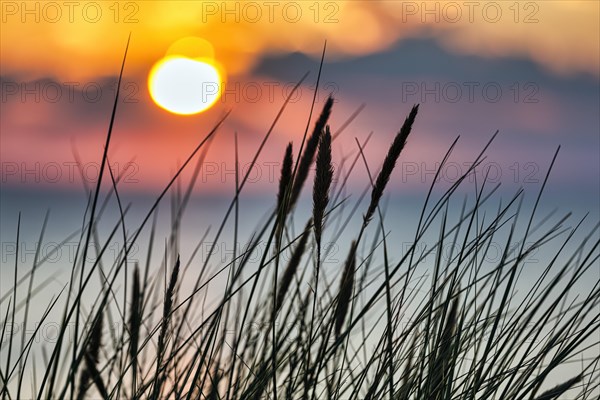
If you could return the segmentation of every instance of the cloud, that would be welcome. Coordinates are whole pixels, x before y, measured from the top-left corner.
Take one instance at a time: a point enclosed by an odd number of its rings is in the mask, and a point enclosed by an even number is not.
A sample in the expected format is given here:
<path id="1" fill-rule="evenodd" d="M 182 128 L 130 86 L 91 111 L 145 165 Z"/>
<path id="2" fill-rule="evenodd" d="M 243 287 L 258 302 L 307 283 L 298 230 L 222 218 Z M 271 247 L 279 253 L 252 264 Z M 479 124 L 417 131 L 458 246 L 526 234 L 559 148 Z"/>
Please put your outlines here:
<path id="1" fill-rule="evenodd" d="M 164 1 L 110 2 L 77 1 L 73 2 L 35 2 L 2 1 L 2 74 L 19 74 L 24 80 L 48 75 L 60 80 L 69 80 L 114 75 L 118 70 L 128 33 L 133 35 L 126 68 L 135 74 L 148 71 L 154 62 L 161 58 L 175 40 L 188 36 L 200 36 L 211 42 L 215 49 L 216 57 L 230 74 L 247 73 L 265 54 L 296 51 L 318 56 L 326 39 L 329 59 L 371 54 L 387 49 L 399 40 L 410 37 L 432 37 L 451 51 L 488 57 L 526 57 L 559 74 L 584 73 L 600 76 L 599 37 L 599 3 L 590 1 L 516 2 L 447 1 L 424 2 L 402 1 L 330 1 L 326 2 L 282 1 Z"/>
<path id="2" fill-rule="evenodd" d="M 575 97 L 562 98 L 548 85 L 537 103 L 515 102 L 509 91 L 497 102 L 488 102 L 480 98 L 471 103 L 466 97 L 456 103 L 427 97 L 421 105 L 419 118 L 390 188 L 413 191 L 426 190 L 438 164 L 457 135 L 461 135 L 460 145 L 453 153 L 453 165 L 446 171 L 448 184 L 459 165 L 461 169 L 475 157 L 496 129 L 502 130 L 485 164 L 498 168 L 509 184 L 520 184 L 513 176 L 528 177 L 534 166 L 537 180 L 558 144 L 562 143 L 567 153 L 559 168 L 561 184 L 574 183 L 572 172 L 581 181 L 594 182 L 594 168 L 580 168 L 581 164 L 597 165 L 597 125 L 591 122 L 597 105 Z M 130 102 L 123 99 L 120 103 L 109 155 L 115 174 L 124 176 L 119 188 L 126 192 L 158 193 L 167 183 L 174 173 L 226 110 L 233 110 L 212 143 L 199 178 L 199 190 L 203 193 L 231 194 L 235 189 L 235 163 L 234 132 L 238 133 L 240 168 L 247 173 L 254 155 L 283 102 L 285 82 L 264 76 L 254 78 L 253 87 L 263 88 L 262 97 L 256 100 L 254 91 L 231 92 L 212 109 L 203 114 L 182 118 L 156 109 L 146 92 L 140 91 Z M 31 184 L 60 188 L 81 186 L 79 166 L 86 178 L 93 182 L 97 174 L 112 105 L 112 92 L 109 85 L 97 101 L 88 102 L 81 91 L 75 90 L 72 100 L 64 94 L 59 102 L 22 100 L 21 94 L 9 95 L 3 105 L 1 160 L 1 181 L 8 187 L 21 187 Z M 379 168 L 381 160 L 415 100 L 412 96 L 404 101 L 398 90 L 404 78 L 368 78 L 353 86 L 349 83 L 357 78 L 352 74 L 345 76 L 344 66 L 338 66 L 343 95 L 335 103 L 330 123 L 335 133 L 364 101 L 367 107 L 334 142 L 334 161 L 337 168 L 345 157 L 345 172 L 357 154 L 356 138 L 361 142 L 374 132 L 364 152 L 373 173 Z M 276 190 L 283 153 L 288 141 L 298 151 L 306 125 L 314 91 L 313 82 L 306 82 L 280 118 L 253 169 L 244 192 L 261 195 Z M 361 160 L 357 165 L 348 184 L 353 194 L 361 191 L 369 180 Z M 322 87 L 318 93 L 312 126 L 325 101 L 328 90 Z M 195 162 L 185 172 L 183 182 L 188 182 Z M 378 93 L 365 98 L 365 93 Z M 74 156 L 75 149 L 82 164 Z M 275 88 L 272 93 L 265 88 Z"/>

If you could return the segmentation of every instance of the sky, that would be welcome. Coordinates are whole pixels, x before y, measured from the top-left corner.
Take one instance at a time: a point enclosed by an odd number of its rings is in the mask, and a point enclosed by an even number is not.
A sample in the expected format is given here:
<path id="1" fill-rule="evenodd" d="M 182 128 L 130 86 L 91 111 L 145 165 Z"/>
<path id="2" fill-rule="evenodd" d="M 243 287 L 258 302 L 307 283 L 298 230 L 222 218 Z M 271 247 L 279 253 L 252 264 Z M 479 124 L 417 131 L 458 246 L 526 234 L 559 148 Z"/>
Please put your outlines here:
<path id="1" fill-rule="evenodd" d="M 1 130 L 2 186 L 8 190 L 82 190 L 81 170 L 89 182 L 95 181 L 116 90 L 116 81 L 129 34 L 131 34 L 109 160 L 114 172 L 123 174 L 122 191 L 152 194 L 161 189 L 197 144 L 227 110 L 231 112 L 211 146 L 201 174 L 202 194 L 230 194 L 234 185 L 234 132 L 238 133 L 240 168 L 248 165 L 291 88 L 305 73 L 309 74 L 287 108 L 261 154 L 246 191 L 258 195 L 275 184 L 285 144 L 291 140 L 298 149 L 308 119 L 322 53 L 326 42 L 324 63 L 315 105 L 313 121 L 330 92 L 336 100 L 330 125 L 338 129 L 361 105 L 365 106 L 334 144 L 335 162 L 357 152 L 355 138 L 363 142 L 371 131 L 374 135 L 364 151 L 374 169 L 413 104 L 421 103 L 421 113 L 392 189 L 421 190 L 432 181 L 432 173 L 453 140 L 460 135 L 455 162 L 445 172 L 448 182 L 466 167 L 496 130 L 501 131 L 489 153 L 489 162 L 478 171 L 482 177 L 488 166 L 503 183 L 526 186 L 540 182 L 558 145 L 562 146 L 553 176 L 557 194 L 579 192 L 578 200 L 598 197 L 599 143 L 598 97 L 600 73 L 598 1 L 495 2 L 411 2 L 389 1 L 291 2 L 168 2 L 2 2 L 1 52 L 2 115 Z M 209 111 L 190 116 L 175 115 L 155 105 L 149 94 L 147 80 L 152 66 L 164 56 L 175 41 L 188 37 L 202 38 L 213 48 L 196 50 L 210 54 L 223 70 L 222 96 Z M 360 188 L 366 177 L 363 167 L 350 182 Z"/>

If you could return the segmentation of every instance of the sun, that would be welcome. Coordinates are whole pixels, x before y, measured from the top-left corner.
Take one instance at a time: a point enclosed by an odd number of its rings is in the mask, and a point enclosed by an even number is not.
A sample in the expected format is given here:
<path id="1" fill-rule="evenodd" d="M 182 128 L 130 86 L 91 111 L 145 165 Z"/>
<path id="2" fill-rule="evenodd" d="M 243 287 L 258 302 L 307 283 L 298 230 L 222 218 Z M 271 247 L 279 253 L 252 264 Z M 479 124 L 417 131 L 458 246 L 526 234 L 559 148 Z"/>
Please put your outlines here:
<path id="1" fill-rule="evenodd" d="M 205 111 L 215 104 L 221 95 L 222 78 L 217 65 L 209 59 L 191 58 L 178 55 L 172 55 L 159 60 L 153 67 L 148 78 L 148 86 L 151 97 L 156 104 L 166 110 L 179 115 L 191 115 Z"/>

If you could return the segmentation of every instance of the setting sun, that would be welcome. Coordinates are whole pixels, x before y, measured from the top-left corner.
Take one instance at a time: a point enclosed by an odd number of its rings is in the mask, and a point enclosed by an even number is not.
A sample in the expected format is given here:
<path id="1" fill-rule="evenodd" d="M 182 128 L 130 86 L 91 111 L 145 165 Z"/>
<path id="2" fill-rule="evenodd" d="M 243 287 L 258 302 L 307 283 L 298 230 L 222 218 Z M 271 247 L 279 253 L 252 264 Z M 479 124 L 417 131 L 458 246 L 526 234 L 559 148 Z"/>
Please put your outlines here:
<path id="1" fill-rule="evenodd" d="M 157 105 L 175 114 L 188 115 L 199 113 L 208 109 L 218 100 L 221 94 L 221 86 L 222 78 L 217 67 L 209 61 L 178 56 L 169 56 L 158 61 L 151 70 L 148 80 L 148 85 L 151 97 Z"/>

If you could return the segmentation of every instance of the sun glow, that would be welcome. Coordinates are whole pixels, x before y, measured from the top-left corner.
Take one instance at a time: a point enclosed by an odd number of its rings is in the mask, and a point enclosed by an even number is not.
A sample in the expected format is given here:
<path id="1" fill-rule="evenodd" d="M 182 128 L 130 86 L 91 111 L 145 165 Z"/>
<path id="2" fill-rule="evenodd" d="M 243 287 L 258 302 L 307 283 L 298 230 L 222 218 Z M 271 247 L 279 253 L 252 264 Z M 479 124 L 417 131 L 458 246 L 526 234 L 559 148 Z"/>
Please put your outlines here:
<path id="1" fill-rule="evenodd" d="M 148 83 L 151 96 L 155 103 L 161 107 L 175 114 L 188 115 L 199 113 L 208 109 L 221 97 L 221 77 L 217 67 L 208 62 L 176 56 L 162 59 L 154 66 L 150 74 Z"/>
<path id="2" fill-rule="evenodd" d="M 213 60 L 214 52 L 210 43 L 200 38 L 188 37 L 179 40 L 170 47 L 165 56 L 154 65 L 148 77 L 148 87 L 153 101 L 162 108 L 176 114 L 185 115 L 197 114 L 208 109 L 216 103 L 220 97 L 224 78 L 224 74 L 221 67 Z"/>

